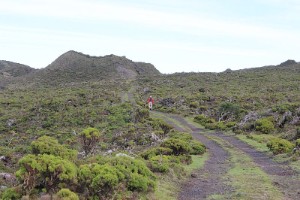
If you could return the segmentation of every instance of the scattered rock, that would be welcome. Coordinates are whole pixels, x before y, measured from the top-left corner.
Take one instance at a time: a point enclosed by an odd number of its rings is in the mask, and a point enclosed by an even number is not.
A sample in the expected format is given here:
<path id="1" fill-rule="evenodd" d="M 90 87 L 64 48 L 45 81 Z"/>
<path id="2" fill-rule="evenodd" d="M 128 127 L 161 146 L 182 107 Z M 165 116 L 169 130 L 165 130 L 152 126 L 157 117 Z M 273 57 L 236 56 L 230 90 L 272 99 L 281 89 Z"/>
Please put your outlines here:
<path id="1" fill-rule="evenodd" d="M 193 173 L 191 175 L 192 178 L 197 178 L 197 174 Z"/>
<path id="2" fill-rule="evenodd" d="M 0 178 L 6 181 L 7 182 L 11 182 L 9 183 L 16 181 L 16 179 L 15 175 L 8 173 L 0 173 Z"/>
<path id="3" fill-rule="evenodd" d="M 118 153 L 117 155 L 116 153 L 116 157 L 128 157 L 134 159 L 134 158 L 124 153 Z"/>
<path id="4" fill-rule="evenodd" d="M 175 100 L 171 98 L 164 98 L 166 99 L 162 99 L 160 102 L 160 104 L 162 104 L 164 106 L 169 107 L 173 106 L 173 105 L 175 102 Z"/>
<path id="5" fill-rule="evenodd" d="M 156 134 L 152 132 L 151 135 L 151 139 L 155 141 L 159 141 L 160 139 Z"/>
<path id="6" fill-rule="evenodd" d="M 1 185 L 0 188 L 0 190 L 4 190 L 7 189 L 7 186 Z"/>
<path id="7" fill-rule="evenodd" d="M 5 156 L 0 156 L 0 160 L 4 162 L 8 162 L 9 160 L 9 158 Z"/>
<path id="8" fill-rule="evenodd" d="M 107 154 L 112 154 L 113 152 L 113 150 L 109 150 L 108 149 Z"/>
<path id="9" fill-rule="evenodd" d="M 14 119 L 8 119 L 6 123 L 8 127 L 12 127 L 13 126 L 17 124 L 15 122 L 17 121 Z"/>
<path id="10" fill-rule="evenodd" d="M 144 93 L 147 94 L 145 93 L 150 93 L 152 91 L 147 87 L 143 89 Z"/>
<path id="11" fill-rule="evenodd" d="M 292 112 L 288 111 L 284 113 L 282 117 L 278 122 L 277 125 L 281 128 L 283 128 L 286 123 L 287 122 L 291 120 L 292 118 Z"/>

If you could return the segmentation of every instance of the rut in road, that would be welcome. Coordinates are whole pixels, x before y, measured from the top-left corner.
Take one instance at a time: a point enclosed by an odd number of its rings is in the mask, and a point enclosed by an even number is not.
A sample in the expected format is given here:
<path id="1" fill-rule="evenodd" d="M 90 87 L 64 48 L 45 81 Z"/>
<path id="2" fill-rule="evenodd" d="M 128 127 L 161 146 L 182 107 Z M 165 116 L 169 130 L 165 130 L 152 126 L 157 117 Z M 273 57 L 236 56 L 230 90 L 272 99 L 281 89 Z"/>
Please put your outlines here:
<path id="1" fill-rule="evenodd" d="M 254 149 L 249 145 L 240 140 L 233 136 L 228 136 L 221 133 L 208 134 L 219 138 L 230 143 L 231 145 L 247 154 L 258 166 L 272 178 L 274 185 L 285 195 L 285 199 L 289 199 L 294 200 L 300 199 L 300 187 L 299 189 L 300 181 L 300 174 L 289 166 L 285 164 L 281 164 L 274 161 L 267 155 Z M 179 116 L 173 115 L 168 115 L 170 117 L 178 122 L 184 126 L 189 128 L 192 132 L 193 137 L 200 140 L 202 142 L 207 146 L 210 152 L 214 153 L 208 161 L 208 167 L 214 167 L 209 165 L 212 159 L 213 160 L 216 153 L 218 154 L 222 152 L 222 150 L 213 150 L 212 148 L 222 149 L 223 148 L 215 144 L 213 147 L 212 142 L 203 135 L 199 134 L 202 130 L 189 123 L 183 118 Z M 190 198 L 186 195 L 190 192 L 190 188 L 187 188 L 193 184 L 198 184 L 193 187 L 203 187 L 203 184 L 192 179 L 184 186 L 179 198 L 180 199 L 197 199 L 195 198 Z M 206 197 L 204 196 L 198 196 L 198 199 L 203 199 Z M 218 165 L 220 164 L 213 161 L 213 165 Z M 220 177 L 216 177 L 220 180 L 223 179 Z M 203 173 L 202 169 L 198 173 Z M 225 191 L 226 191 L 226 187 L 223 187 Z M 214 185 L 209 186 L 214 188 Z M 207 192 L 212 194 L 212 191 Z M 222 165 L 219 167 L 224 168 Z M 215 171 L 210 171 L 213 173 Z M 204 171 L 205 169 L 207 166 L 205 166 Z"/>

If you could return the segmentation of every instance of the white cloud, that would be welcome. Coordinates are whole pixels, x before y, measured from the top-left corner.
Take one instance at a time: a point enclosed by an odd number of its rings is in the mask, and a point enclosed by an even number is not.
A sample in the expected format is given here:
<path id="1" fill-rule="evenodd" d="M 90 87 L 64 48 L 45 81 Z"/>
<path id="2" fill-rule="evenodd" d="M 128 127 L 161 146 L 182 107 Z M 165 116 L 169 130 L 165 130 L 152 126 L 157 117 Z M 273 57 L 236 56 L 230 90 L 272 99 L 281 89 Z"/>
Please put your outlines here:
<path id="1" fill-rule="evenodd" d="M 253 38 L 275 40 L 286 38 L 298 39 L 299 32 L 290 32 L 269 27 L 247 24 L 231 21 L 227 21 L 220 19 L 209 19 L 206 17 L 199 15 L 180 14 L 169 12 L 164 12 L 146 9 L 136 8 L 138 7 L 120 5 L 95 1 L 72 0 L 57 0 L 45 1 L 30 0 L 26 1 L 9 1 L 1 2 L 0 12 L 5 13 L 11 13 L 23 15 L 43 16 L 70 19 L 78 19 L 96 21 L 114 21 L 137 24 L 140 26 L 150 26 L 150 27 L 174 31 L 198 36 L 209 35 L 219 35 L 242 38 Z M 267 0 L 270 1 L 282 1 L 280 0 Z"/>

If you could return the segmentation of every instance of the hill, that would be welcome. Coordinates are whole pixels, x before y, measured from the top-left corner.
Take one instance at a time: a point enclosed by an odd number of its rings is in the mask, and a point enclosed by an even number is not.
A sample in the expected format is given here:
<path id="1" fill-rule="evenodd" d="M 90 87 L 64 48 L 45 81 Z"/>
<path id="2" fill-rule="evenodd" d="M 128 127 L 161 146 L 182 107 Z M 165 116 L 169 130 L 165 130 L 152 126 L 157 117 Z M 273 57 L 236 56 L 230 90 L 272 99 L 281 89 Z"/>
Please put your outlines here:
<path id="1" fill-rule="evenodd" d="M 13 62 L 2 60 L 0 60 L 0 85 L 2 88 L 8 83 L 12 81 L 18 77 L 21 77 L 27 75 L 36 71 L 36 69 L 29 67 L 29 66 Z"/>
<path id="2" fill-rule="evenodd" d="M 135 62 L 127 58 L 114 55 L 110 55 L 101 57 L 91 56 L 81 53 L 74 51 L 69 51 L 58 57 L 58 58 L 45 68 L 38 70 L 34 73 L 27 76 L 23 79 L 22 84 L 39 85 L 61 85 L 78 83 L 87 82 L 92 82 L 102 80 L 133 79 L 138 76 L 148 76 L 159 75 L 160 73 L 152 64 L 140 62 Z"/>

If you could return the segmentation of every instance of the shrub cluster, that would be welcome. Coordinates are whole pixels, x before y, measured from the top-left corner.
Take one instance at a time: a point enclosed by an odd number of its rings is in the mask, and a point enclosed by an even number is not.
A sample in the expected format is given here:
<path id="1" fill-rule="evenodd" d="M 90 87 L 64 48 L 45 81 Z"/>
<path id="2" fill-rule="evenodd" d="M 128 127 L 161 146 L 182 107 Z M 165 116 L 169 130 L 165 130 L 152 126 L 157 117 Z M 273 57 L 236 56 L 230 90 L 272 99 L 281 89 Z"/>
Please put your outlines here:
<path id="1" fill-rule="evenodd" d="M 291 152 L 294 147 L 294 144 L 290 142 L 287 140 L 279 138 L 272 138 L 267 144 L 267 146 L 275 155 L 278 154 Z"/>
<path id="2" fill-rule="evenodd" d="M 274 119 L 269 117 L 267 118 L 262 118 L 256 121 L 256 127 L 255 125 L 256 130 L 266 134 L 268 134 L 274 131 L 275 130 L 274 123 L 273 124 Z"/>
<path id="3" fill-rule="evenodd" d="M 215 119 L 204 116 L 206 115 L 201 114 L 194 117 L 194 121 L 200 124 L 206 128 L 206 129 L 215 130 L 228 130 L 233 128 L 236 124 L 236 122 L 230 122 L 232 121 L 226 122 L 222 121 L 218 122 L 215 121 Z"/>
<path id="4" fill-rule="evenodd" d="M 141 157 L 148 161 L 148 165 L 153 172 L 159 172 L 163 173 L 167 172 L 172 168 L 177 167 L 179 163 L 191 164 L 191 155 L 202 155 L 206 150 L 205 146 L 201 143 L 193 139 L 191 135 L 187 133 L 175 132 L 169 133 L 169 138 L 162 142 L 160 146 L 148 150 L 140 154 Z"/>
<path id="5" fill-rule="evenodd" d="M 57 140 L 48 136 L 44 136 L 31 143 L 31 148 L 32 152 L 19 160 L 19 169 L 16 173 L 16 176 L 19 181 L 20 185 L 14 188 L 8 188 L 3 194 L 1 199 L 20 199 L 24 195 L 29 197 L 45 192 L 49 193 L 52 197 L 60 199 L 71 199 L 77 200 L 79 195 L 85 199 L 115 199 L 117 194 L 129 194 L 128 198 L 135 193 L 151 191 L 155 189 L 156 183 L 156 177 L 143 160 L 135 159 L 128 156 L 112 157 L 113 158 L 103 157 L 91 157 L 83 162 L 76 159 L 77 151 L 69 149 L 65 146 L 59 144 Z M 96 129 L 89 128 L 82 132 L 87 138 L 100 135 Z"/>

